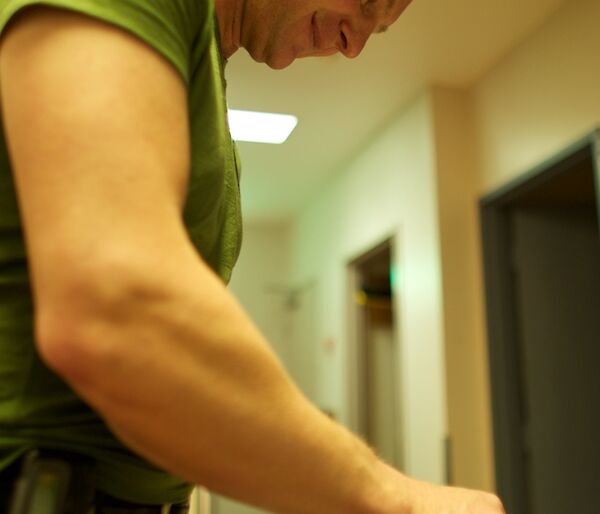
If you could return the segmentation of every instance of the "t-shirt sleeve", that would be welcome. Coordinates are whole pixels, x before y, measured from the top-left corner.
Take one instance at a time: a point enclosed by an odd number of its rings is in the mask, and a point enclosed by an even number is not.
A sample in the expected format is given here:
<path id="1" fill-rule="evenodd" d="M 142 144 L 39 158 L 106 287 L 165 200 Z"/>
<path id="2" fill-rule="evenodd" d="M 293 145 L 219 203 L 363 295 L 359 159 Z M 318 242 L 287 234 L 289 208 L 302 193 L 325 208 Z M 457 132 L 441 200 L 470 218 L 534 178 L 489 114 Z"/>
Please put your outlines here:
<path id="1" fill-rule="evenodd" d="M 176 68 L 187 84 L 189 84 L 190 72 L 191 48 L 198 38 L 206 39 L 209 25 L 208 21 L 212 18 L 211 7 L 213 3 L 205 0 L 0 0 L 0 31 L 2 31 L 17 12 L 29 6 L 41 5 L 72 10 L 93 17 L 121 28 L 137 36 L 166 58 Z"/>

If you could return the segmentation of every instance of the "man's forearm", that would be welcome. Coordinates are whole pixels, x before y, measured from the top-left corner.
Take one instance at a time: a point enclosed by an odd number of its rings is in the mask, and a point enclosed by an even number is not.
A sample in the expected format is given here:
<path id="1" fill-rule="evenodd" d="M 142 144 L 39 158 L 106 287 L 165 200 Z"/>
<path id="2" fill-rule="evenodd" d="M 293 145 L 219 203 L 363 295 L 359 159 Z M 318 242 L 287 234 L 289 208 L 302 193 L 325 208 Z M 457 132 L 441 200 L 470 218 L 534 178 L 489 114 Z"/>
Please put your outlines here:
<path id="1" fill-rule="evenodd" d="M 187 251 L 167 278 L 153 282 L 141 277 L 156 276 L 157 270 L 131 270 L 130 285 L 117 295 L 113 291 L 102 300 L 89 299 L 74 307 L 80 320 L 69 333 L 40 345 L 49 362 L 99 412 L 118 435 L 135 450 L 179 476 L 213 490 L 274 511 L 287 513 L 370 514 L 391 512 L 386 504 L 398 503 L 397 514 L 402 514 L 402 488 L 397 475 L 393 485 L 385 483 L 391 476 L 366 445 L 315 409 L 290 381 L 266 343 L 215 275 Z"/>

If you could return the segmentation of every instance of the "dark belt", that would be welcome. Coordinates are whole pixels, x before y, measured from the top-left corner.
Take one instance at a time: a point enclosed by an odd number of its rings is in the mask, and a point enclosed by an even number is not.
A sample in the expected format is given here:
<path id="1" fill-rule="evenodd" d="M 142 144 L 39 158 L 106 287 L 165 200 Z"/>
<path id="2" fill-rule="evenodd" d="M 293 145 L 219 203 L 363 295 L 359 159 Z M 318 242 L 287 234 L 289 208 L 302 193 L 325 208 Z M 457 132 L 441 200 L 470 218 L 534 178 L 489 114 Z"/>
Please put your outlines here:
<path id="1" fill-rule="evenodd" d="M 14 464 L 4 471 L 0 471 L 0 514 L 29 514 L 41 511 L 56 514 L 187 514 L 189 510 L 189 502 L 170 505 L 149 505 L 133 503 L 115 498 L 95 489 L 93 466 L 89 461 L 70 454 L 42 451 L 32 451 L 20 463 Z"/>

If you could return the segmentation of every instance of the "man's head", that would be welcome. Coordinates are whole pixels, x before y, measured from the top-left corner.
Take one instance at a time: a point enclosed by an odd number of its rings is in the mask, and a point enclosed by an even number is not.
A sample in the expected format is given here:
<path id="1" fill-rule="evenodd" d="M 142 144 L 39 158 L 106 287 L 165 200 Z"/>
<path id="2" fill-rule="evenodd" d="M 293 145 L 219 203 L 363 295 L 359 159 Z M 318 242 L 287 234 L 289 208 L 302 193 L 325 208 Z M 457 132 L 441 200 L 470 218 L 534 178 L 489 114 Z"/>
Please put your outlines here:
<path id="1" fill-rule="evenodd" d="M 238 13 L 235 20 L 231 22 L 233 38 L 237 40 L 235 46 L 245 48 L 254 60 L 267 63 L 270 67 L 278 69 L 286 67 L 297 58 L 312 56 L 328 56 L 339 52 L 348 57 L 356 57 L 362 50 L 371 33 L 382 32 L 397 19 L 412 0 L 217 0 L 217 9 L 220 19 L 225 8 L 237 5 Z"/>

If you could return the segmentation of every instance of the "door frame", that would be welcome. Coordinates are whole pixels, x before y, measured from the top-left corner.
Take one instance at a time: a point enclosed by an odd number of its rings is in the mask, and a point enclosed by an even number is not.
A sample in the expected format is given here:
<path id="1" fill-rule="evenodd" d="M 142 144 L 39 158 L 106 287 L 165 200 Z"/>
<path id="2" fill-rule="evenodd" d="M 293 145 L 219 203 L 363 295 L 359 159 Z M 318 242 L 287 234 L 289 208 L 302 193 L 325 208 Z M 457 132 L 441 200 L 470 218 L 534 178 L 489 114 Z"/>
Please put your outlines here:
<path id="1" fill-rule="evenodd" d="M 359 284 L 360 274 L 358 270 L 359 266 L 381 251 L 388 245 L 390 249 L 390 266 L 398 265 L 398 258 L 399 252 L 398 245 L 399 235 L 398 230 L 394 230 L 355 254 L 346 260 L 346 296 L 347 300 L 346 313 L 347 347 L 347 374 L 346 378 L 347 388 L 347 409 L 349 426 L 356 434 L 365 434 L 365 400 L 364 369 L 361 365 L 362 342 L 361 335 L 364 331 L 363 318 L 359 314 L 359 310 L 355 297 Z M 394 320 L 393 329 L 395 348 L 395 394 L 397 401 L 395 408 L 396 438 L 397 464 L 401 469 L 405 464 L 405 434 L 403 405 L 403 381 L 401 361 L 402 353 L 400 322 L 400 296 L 401 292 L 392 285 L 392 304 Z"/>
<path id="2" fill-rule="evenodd" d="M 523 389 L 518 335 L 519 321 L 515 302 L 516 294 L 512 271 L 511 233 L 509 223 L 510 208 L 521 196 L 564 173 L 583 160 L 589 158 L 593 161 L 598 210 L 598 217 L 600 221 L 600 127 L 553 157 L 540 164 L 527 173 L 480 200 L 480 216 L 484 269 L 485 291 L 488 337 L 489 363 L 491 386 L 497 490 L 510 514 L 528 514 L 528 493 L 523 455 L 523 447 L 526 435 L 522 433 Z"/>

